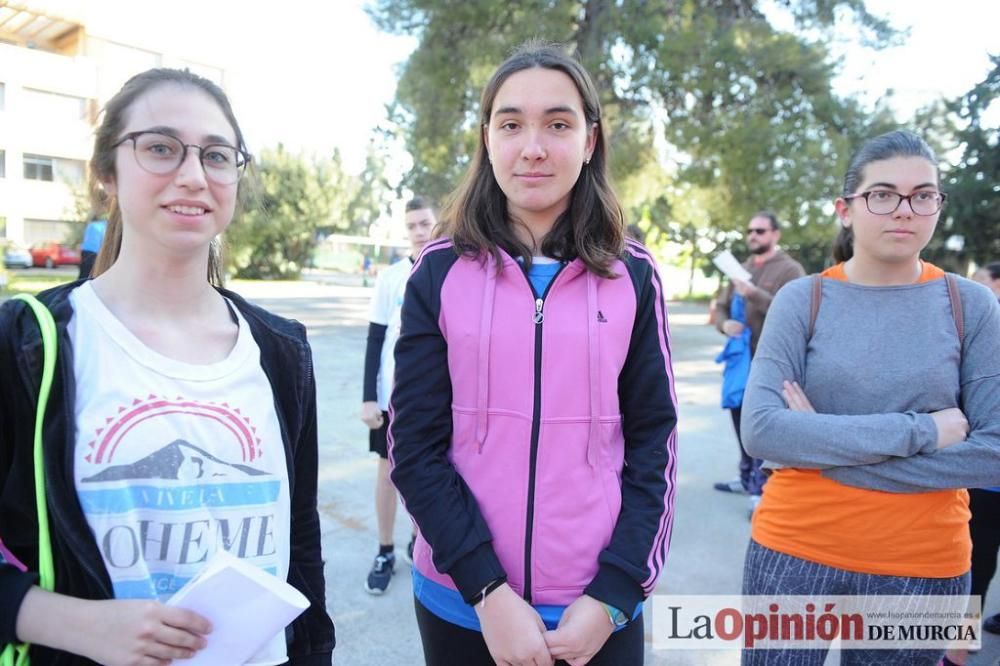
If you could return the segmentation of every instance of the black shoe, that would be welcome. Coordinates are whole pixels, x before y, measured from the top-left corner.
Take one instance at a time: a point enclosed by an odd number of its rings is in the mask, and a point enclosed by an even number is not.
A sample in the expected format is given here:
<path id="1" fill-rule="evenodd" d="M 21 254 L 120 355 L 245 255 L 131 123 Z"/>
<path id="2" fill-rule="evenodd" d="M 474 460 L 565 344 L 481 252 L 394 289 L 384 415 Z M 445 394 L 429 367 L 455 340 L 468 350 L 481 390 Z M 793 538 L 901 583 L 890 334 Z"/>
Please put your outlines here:
<path id="1" fill-rule="evenodd" d="M 713 489 L 723 492 L 742 494 L 746 494 L 747 492 L 743 485 L 741 480 L 737 478 L 729 481 L 717 482 L 713 484 Z"/>
<path id="2" fill-rule="evenodd" d="M 1000 613 L 986 618 L 983 622 L 982 627 L 984 631 L 994 634 L 1000 634 Z"/>
<path id="3" fill-rule="evenodd" d="M 366 591 L 374 595 L 381 595 L 387 590 L 394 572 L 395 558 L 394 554 L 390 553 L 385 555 L 379 554 L 375 559 L 372 568 L 368 575 L 365 585 Z"/>

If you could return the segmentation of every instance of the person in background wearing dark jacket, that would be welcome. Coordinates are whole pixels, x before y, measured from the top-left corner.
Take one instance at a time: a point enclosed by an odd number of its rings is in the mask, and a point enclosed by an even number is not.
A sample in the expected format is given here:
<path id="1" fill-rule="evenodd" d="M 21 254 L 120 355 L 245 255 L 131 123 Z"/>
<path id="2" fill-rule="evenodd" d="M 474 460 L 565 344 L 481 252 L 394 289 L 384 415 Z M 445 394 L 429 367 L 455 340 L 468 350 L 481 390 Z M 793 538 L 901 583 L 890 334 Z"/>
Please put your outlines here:
<path id="1" fill-rule="evenodd" d="M 35 586 L 39 555 L 32 463 L 33 415 L 41 369 L 40 334 L 30 310 L 18 300 L 0 307 L 0 375 L 21 380 L 0 382 L 0 643 L 30 642 L 33 664 L 165 664 L 190 657 L 212 640 L 210 623 L 193 612 L 161 603 L 200 571 L 213 554 L 223 549 L 291 583 L 312 602 L 287 631 L 270 636 L 245 635 L 262 646 L 250 663 L 331 664 L 334 628 L 326 611 L 317 501 L 316 401 L 310 348 L 302 325 L 275 316 L 222 289 L 222 265 L 216 238 L 231 223 L 250 156 L 227 98 L 217 85 L 186 70 L 153 69 L 132 77 L 108 103 L 96 135 L 90 172 L 113 198 L 106 237 L 94 269 L 95 278 L 52 289 L 39 295 L 57 322 L 59 356 L 44 431 L 46 490 L 55 574 L 54 592 Z"/>
<path id="2" fill-rule="evenodd" d="M 622 212 L 609 182 L 605 133 L 597 93 L 584 68 L 558 47 L 528 44 L 517 51 L 494 72 L 482 95 L 479 143 L 466 179 L 443 216 L 446 236 L 428 244 L 415 266 L 405 293 L 390 416 L 390 474 L 419 529 L 413 557 L 415 605 L 426 661 L 430 666 L 503 664 L 548 666 L 558 659 L 573 664 L 635 666 L 644 660 L 642 605 L 663 570 L 672 524 L 676 471 L 676 403 L 663 289 L 652 256 L 640 244 L 625 240 Z"/>
<path id="3" fill-rule="evenodd" d="M 742 265 L 751 273 L 751 283 L 733 279 L 716 302 L 715 324 L 719 331 L 730 337 L 741 336 L 745 327 L 749 327 L 751 358 L 755 352 L 768 309 L 774 296 L 783 285 L 806 274 L 803 267 L 778 247 L 781 233 L 777 217 L 769 211 L 760 211 L 750 219 L 746 232 L 746 243 L 751 255 Z M 739 477 L 734 480 L 714 483 L 714 488 L 721 491 L 745 493 L 749 495 L 749 508 L 751 515 L 759 503 L 766 477 L 761 468 L 762 461 L 749 456 L 742 444 L 740 427 L 741 407 L 734 407 L 730 412 L 740 452 Z M 734 292 L 744 298 L 746 323 L 742 323 L 732 318 L 730 311 Z"/>

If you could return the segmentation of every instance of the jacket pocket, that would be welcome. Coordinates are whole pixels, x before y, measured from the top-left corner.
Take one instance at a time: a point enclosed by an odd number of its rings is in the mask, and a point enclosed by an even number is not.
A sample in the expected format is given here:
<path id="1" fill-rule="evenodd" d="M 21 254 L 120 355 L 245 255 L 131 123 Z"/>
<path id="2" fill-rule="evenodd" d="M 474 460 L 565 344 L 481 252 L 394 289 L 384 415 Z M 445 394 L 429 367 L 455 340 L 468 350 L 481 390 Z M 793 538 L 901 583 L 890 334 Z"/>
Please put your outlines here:
<path id="1" fill-rule="evenodd" d="M 486 439 L 482 446 L 478 444 L 476 433 L 478 415 L 474 409 L 453 407 L 453 439 L 448 454 L 449 459 L 475 498 L 477 506 L 493 537 L 493 548 L 508 575 L 508 582 L 517 590 L 521 590 L 524 577 L 524 562 L 531 428 L 530 417 L 496 409 L 490 412 Z"/>
<path id="2" fill-rule="evenodd" d="M 570 603 L 579 596 L 597 573 L 599 553 L 609 544 L 621 506 L 620 480 L 622 453 L 620 418 L 602 419 L 597 466 L 591 467 L 587 459 L 591 423 L 585 419 L 543 423 L 539 449 L 532 531 L 532 583 L 533 601 L 537 603 Z"/>

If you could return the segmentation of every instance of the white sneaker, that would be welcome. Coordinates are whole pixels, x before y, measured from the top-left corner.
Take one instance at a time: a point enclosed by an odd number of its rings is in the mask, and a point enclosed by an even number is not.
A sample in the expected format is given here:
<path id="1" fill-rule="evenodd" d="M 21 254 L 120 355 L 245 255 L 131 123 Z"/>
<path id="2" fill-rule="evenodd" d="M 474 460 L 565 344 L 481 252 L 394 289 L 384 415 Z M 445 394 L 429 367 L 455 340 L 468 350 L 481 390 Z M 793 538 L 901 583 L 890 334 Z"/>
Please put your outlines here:
<path id="1" fill-rule="evenodd" d="M 761 501 L 761 495 L 750 495 L 749 500 L 748 519 L 752 519 L 755 512 Z"/>

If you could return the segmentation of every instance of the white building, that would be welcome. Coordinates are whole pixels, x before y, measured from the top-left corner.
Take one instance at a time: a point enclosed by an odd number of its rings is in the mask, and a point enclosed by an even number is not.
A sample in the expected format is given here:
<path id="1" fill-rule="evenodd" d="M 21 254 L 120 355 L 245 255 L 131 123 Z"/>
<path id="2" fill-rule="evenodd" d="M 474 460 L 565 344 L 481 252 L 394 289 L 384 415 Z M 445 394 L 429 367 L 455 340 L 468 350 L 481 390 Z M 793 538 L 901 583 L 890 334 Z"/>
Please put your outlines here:
<path id="1" fill-rule="evenodd" d="M 223 85 L 224 70 L 186 59 L 182 54 L 157 52 L 116 39 L 117 35 L 89 35 L 82 19 L 48 14 L 45 1 L 18 4 L 0 0 L 0 235 L 25 245 L 44 240 L 61 240 L 73 232 L 73 226 L 85 222 L 87 167 L 93 144 L 93 132 L 102 106 L 128 77 L 157 66 L 187 68 Z"/>

